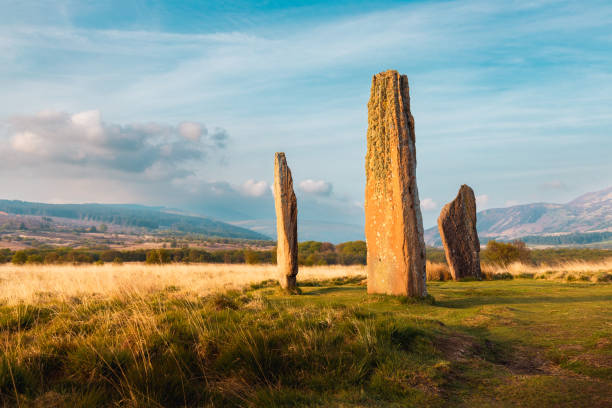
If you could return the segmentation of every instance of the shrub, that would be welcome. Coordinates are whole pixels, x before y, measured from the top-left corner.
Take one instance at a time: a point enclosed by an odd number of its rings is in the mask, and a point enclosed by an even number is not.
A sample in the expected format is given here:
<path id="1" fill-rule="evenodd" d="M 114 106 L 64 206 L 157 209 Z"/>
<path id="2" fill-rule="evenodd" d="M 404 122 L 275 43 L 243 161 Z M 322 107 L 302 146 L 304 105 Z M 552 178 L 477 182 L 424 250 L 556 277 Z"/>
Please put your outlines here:
<path id="1" fill-rule="evenodd" d="M 361 264 L 365 265 L 367 258 L 367 249 L 366 242 L 362 241 L 350 241 L 337 245 L 336 247 L 339 257 L 339 262 L 344 265 L 357 264 Z"/>
<path id="2" fill-rule="evenodd" d="M 56 252 L 49 252 L 51 253 L 47 253 L 44 258 L 44 263 L 47 264 L 55 264 L 60 263 L 61 260 L 59 254 Z"/>
<path id="3" fill-rule="evenodd" d="M 41 255 L 37 254 L 32 254 L 27 257 L 26 264 L 42 264 L 44 261 L 43 257 Z"/>
<path id="4" fill-rule="evenodd" d="M 494 240 L 490 240 L 487 244 L 486 249 L 482 254 L 483 261 L 486 261 L 503 266 L 506 266 L 514 262 L 530 263 L 530 251 L 522 241 L 516 241 L 509 243 L 498 242 Z"/>
<path id="5" fill-rule="evenodd" d="M 148 252 L 146 256 L 146 260 L 145 263 L 150 264 L 166 264 L 171 262 L 171 252 L 165 249 L 156 249 Z"/>
<path id="6" fill-rule="evenodd" d="M 248 264 L 258 264 L 262 261 L 260 261 L 259 253 L 255 251 L 251 250 L 245 250 L 245 262 Z"/>
<path id="7" fill-rule="evenodd" d="M 428 281 L 443 281 L 452 280 L 452 276 L 447 265 L 439 263 L 433 263 L 427 260 L 426 267 L 426 273 Z"/>
<path id="8" fill-rule="evenodd" d="M 100 259 L 105 262 L 112 262 L 116 259 L 121 257 L 121 252 L 114 250 L 107 250 L 100 253 Z"/>
<path id="9" fill-rule="evenodd" d="M 10 262 L 12 257 L 9 249 L 5 248 L 6 249 L 0 249 L 0 264 L 3 263 Z"/>
<path id="10" fill-rule="evenodd" d="M 18 265 L 22 265 L 26 263 L 28 257 L 25 251 L 21 250 L 17 251 L 16 251 L 12 258 L 12 263 Z"/>

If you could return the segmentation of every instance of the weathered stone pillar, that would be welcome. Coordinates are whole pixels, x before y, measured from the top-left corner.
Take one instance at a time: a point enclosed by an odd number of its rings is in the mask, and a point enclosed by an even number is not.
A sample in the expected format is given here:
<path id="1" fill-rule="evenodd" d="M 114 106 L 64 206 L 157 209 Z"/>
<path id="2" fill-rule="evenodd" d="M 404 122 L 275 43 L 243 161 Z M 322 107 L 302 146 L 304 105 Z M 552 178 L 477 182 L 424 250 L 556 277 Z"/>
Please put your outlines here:
<path id="1" fill-rule="evenodd" d="M 408 78 L 394 70 L 390 70 L 373 76 L 370 99 L 368 103 L 368 121 L 366 167 L 365 211 L 367 251 L 368 293 L 377 293 L 423 297 L 427 295 L 425 245 L 423 235 L 423 226 L 416 180 L 416 161 L 414 120 L 410 111 Z"/>
<path id="2" fill-rule="evenodd" d="M 438 219 L 438 226 L 450 271 L 455 280 L 467 277 L 481 279 L 480 256 L 479 258 L 480 244 L 476 227 L 477 220 L 476 215 L 476 202 L 473 189 L 466 185 L 462 185 L 455 199 L 444 206 Z"/>
<path id="3" fill-rule="evenodd" d="M 297 218 L 297 202 L 293 187 L 292 175 L 286 161 L 285 153 L 275 153 L 275 160 L 274 196 L 276 212 L 277 234 L 277 262 L 279 273 L 279 282 L 283 288 L 291 290 L 296 288 L 296 276 L 298 272 Z"/>

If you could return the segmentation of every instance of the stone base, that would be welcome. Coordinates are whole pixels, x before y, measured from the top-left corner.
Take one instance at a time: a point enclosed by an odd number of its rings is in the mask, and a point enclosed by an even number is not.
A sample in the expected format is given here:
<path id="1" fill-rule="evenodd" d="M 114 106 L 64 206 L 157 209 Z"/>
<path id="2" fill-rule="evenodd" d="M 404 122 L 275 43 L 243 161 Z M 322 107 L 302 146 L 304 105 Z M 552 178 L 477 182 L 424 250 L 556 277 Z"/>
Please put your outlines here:
<path id="1" fill-rule="evenodd" d="M 281 276 L 279 280 L 280 283 L 282 288 L 290 291 L 294 290 L 298 287 L 297 286 L 296 276 Z"/>

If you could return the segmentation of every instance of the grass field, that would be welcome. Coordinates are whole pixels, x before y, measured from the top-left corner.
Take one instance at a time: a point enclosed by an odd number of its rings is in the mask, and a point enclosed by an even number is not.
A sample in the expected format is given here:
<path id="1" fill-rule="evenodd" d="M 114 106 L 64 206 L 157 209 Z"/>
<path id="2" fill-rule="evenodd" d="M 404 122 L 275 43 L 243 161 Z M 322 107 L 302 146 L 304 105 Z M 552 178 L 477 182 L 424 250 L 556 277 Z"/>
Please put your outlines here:
<path id="1" fill-rule="evenodd" d="M 0 269 L 2 304 L 0 308 L 0 402 L 6 406 L 117 406 L 140 407 L 181 406 L 248 406 L 441 407 L 445 406 L 484 407 L 599 407 L 612 406 L 612 284 L 604 282 L 532 279 L 498 280 L 475 282 L 428 282 L 428 289 L 435 300 L 413 302 L 391 296 L 366 296 L 362 269 L 303 268 L 300 272 L 302 295 L 287 296 L 272 282 L 248 285 L 255 275 L 263 280 L 273 276 L 274 268 L 241 266 L 205 283 L 198 283 L 199 272 L 162 267 L 97 267 L 88 273 L 102 273 L 99 285 L 71 283 L 79 269 L 60 277 L 57 270 Z M 38 283 L 43 292 L 7 293 L 20 287 L 19 279 Z M 228 283 L 242 290 L 217 291 Z M 110 276 L 118 281 L 105 287 L 102 279 Z"/>
<path id="2" fill-rule="evenodd" d="M 181 264 L 147 265 L 143 263 L 127 263 L 119 265 L 111 264 L 99 265 L 31 265 L 21 266 L 9 264 L 0 265 L 0 301 L 9 304 L 37 302 L 46 298 L 63 301 L 67 301 L 86 296 L 110 297 L 123 296 L 143 296 L 170 288 L 182 292 L 188 292 L 204 295 L 221 290 L 240 289 L 253 283 L 277 278 L 277 269 L 275 265 L 219 264 Z M 300 279 L 305 280 L 313 279 L 317 280 L 348 276 L 365 276 L 365 266 L 348 266 L 303 267 L 300 272 Z"/>

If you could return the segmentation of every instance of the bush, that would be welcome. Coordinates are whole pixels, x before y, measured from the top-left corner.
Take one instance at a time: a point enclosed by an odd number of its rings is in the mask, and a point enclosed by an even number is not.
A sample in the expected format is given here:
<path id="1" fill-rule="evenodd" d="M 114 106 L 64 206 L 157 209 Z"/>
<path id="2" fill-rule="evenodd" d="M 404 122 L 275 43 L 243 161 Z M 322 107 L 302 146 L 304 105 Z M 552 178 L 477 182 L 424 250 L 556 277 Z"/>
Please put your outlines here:
<path id="1" fill-rule="evenodd" d="M 51 253 L 47 253 L 44 258 L 44 263 L 47 264 L 56 264 L 61 262 L 61 259 L 58 253 L 54 252 L 49 252 Z"/>
<path id="2" fill-rule="evenodd" d="M 367 260 L 367 247 L 365 241 L 350 241 L 337 245 L 337 251 L 339 255 L 339 263 L 344 265 L 359 264 L 365 265 Z"/>
<path id="3" fill-rule="evenodd" d="M 434 263 L 427 261 L 426 266 L 426 275 L 428 281 L 443 281 L 452 280 L 452 276 L 447 265 L 440 263 Z"/>
<path id="4" fill-rule="evenodd" d="M 298 264 L 308 266 L 319 265 L 338 264 L 338 255 L 336 252 L 336 247 L 332 244 L 328 242 L 307 241 L 298 244 Z"/>
<path id="5" fill-rule="evenodd" d="M 11 251 L 10 250 L 5 248 L 6 249 L 0 249 L 0 264 L 8 262 L 10 262 L 12 257 L 11 255 Z"/>
<path id="6" fill-rule="evenodd" d="M 100 259 L 105 262 L 112 262 L 116 259 L 121 257 L 121 252 L 114 250 L 106 250 L 108 251 L 103 251 L 100 255 Z"/>
<path id="7" fill-rule="evenodd" d="M 145 263 L 150 264 L 166 264 L 171 262 L 171 252 L 165 249 L 156 249 L 148 252 L 146 256 L 146 260 Z"/>
<path id="8" fill-rule="evenodd" d="M 498 242 L 494 240 L 490 240 L 487 244 L 486 250 L 482 253 L 481 257 L 483 261 L 505 266 L 515 262 L 527 263 L 531 263 L 530 255 L 530 251 L 522 241 L 516 241 L 509 243 Z"/>
<path id="9" fill-rule="evenodd" d="M 16 251 L 12 258 L 12 263 L 18 265 L 22 265 L 26 263 L 28 257 L 25 251 L 21 250 L 17 251 Z"/>
<path id="10" fill-rule="evenodd" d="M 248 264 L 258 264 L 262 261 L 260 261 L 259 253 L 255 251 L 246 249 L 248 250 L 245 250 L 245 262 Z"/>
<path id="11" fill-rule="evenodd" d="M 38 254 L 32 254 L 27 257 L 26 264 L 43 264 L 44 260 L 42 256 Z"/>

